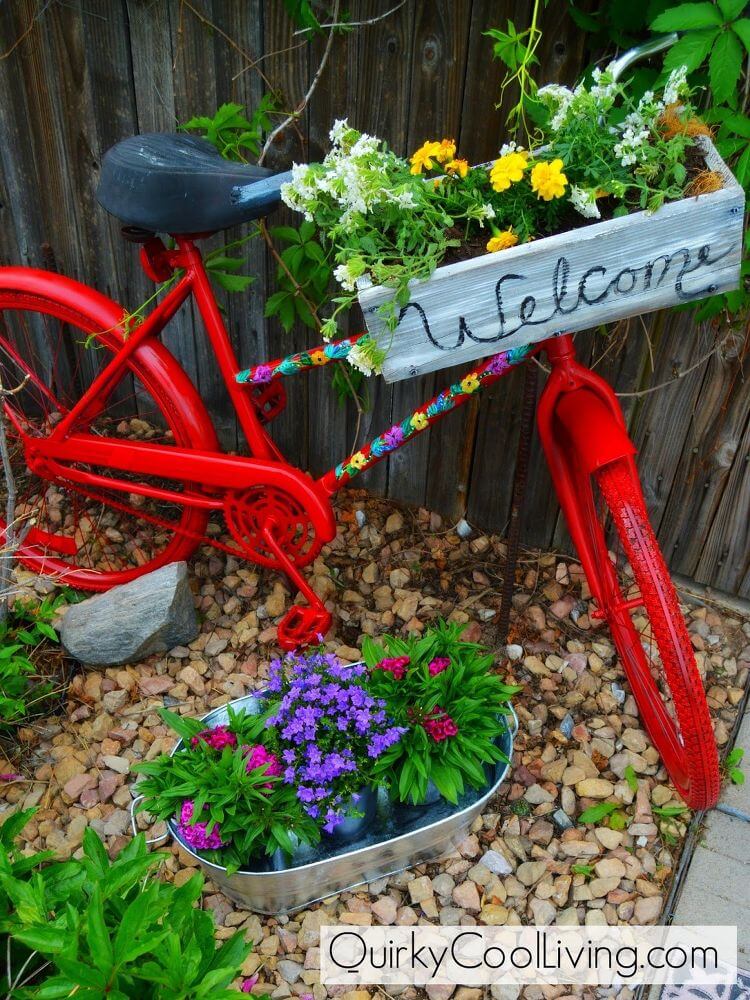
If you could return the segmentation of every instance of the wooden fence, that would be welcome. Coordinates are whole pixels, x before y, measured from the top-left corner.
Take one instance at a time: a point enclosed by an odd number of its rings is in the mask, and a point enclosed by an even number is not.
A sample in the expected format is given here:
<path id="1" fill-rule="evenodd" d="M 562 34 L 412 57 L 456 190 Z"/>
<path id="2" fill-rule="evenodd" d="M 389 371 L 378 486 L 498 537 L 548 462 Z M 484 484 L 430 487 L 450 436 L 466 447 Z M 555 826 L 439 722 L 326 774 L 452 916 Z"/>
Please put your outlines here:
<path id="1" fill-rule="evenodd" d="M 90 283 L 132 308 L 151 294 L 134 251 L 94 200 L 102 155 L 117 140 L 140 131 L 170 131 L 193 115 L 210 113 L 227 99 L 253 106 L 270 84 L 292 108 L 309 87 L 323 53 L 324 36 L 308 44 L 295 35 L 280 0 L 6 0 L 0 8 L 0 262 L 43 265 L 42 244 L 50 244 L 60 271 Z M 637 446 L 648 502 L 672 569 L 727 591 L 750 596 L 750 421 L 743 363 L 749 349 L 745 330 L 729 335 L 714 353 L 715 331 L 698 328 L 685 313 L 663 314 L 576 338 L 580 348 L 617 387 Z M 520 0 L 406 0 L 391 15 L 337 37 L 325 73 L 303 118 L 274 145 L 272 166 L 318 158 L 325 152 L 329 125 L 339 116 L 383 138 L 404 154 L 429 137 L 455 136 L 462 154 L 475 163 L 493 157 L 503 137 L 503 111 L 495 109 L 501 77 L 484 31 L 512 19 L 518 27 L 526 25 L 531 5 Z M 522 377 L 516 373 L 362 478 L 370 489 L 496 530 L 504 530 L 509 513 Z M 348 452 L 355 424 L 354 409 L 338 407 L 327 369 L 289 383 L 289 405 L 275 425 L 277 438 L 294 460 L 318 474 Z M 259 278 L 247 293 L 231 296 L 225 304 L 233 342 L 243 365 L 311 345 L 311 333 L 300 329 L 288 335 L 263 317 L 263 302 L 273 280 L 273 268 L 257 245 L 249 253 L 249 267 Z M 189 310 L 183 311 L 165 340 L 191 374 L 215 417 L 225 444 L 239 444 L 226 394 Z M 564 3 L 554 3 L 544 13 L 540 77 L 570 83 L 591 56 L 585 35 L 568 20 Z M 377 432 L 410 410 L 455 374 L 446 371 L 390 386 L 373 380 L 363 433 Z M 530 544 L 565 546 L 567 540 L 537 442 L 531 464 L 525 539 Z M 386 13 L 396 0 L 354 0 L 346 5 L 354 22 L 367 21 Z"/>

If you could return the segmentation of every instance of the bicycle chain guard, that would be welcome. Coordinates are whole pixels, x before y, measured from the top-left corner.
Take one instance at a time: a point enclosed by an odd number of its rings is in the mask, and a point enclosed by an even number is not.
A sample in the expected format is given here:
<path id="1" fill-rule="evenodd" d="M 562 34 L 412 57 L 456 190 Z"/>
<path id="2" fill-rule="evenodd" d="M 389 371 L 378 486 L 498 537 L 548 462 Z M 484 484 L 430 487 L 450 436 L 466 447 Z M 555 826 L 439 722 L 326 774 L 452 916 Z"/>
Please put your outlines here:
<path id="1" fill-rule="evenodd" d="M 264 537 L 264 533 L 270 528 L 279 547 L 294 566 L 305 566 L 317 556 L 323 543 L 302 501 L 276 486 L 263 485 L 244 490 L 231 491 L 226 497 L 224 511 L 227 526 L 234 539 L 241 547 L 245 557 L 261 565 L 285 572 L 284 568 Z"/>

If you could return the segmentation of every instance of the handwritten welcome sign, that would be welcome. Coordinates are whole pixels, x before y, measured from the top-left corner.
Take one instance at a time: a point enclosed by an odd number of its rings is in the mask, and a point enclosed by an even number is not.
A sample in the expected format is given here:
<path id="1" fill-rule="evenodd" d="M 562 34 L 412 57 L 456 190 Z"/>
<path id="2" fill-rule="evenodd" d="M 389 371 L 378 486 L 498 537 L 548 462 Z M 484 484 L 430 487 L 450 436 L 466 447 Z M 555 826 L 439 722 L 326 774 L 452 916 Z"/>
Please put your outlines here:
<path id="1" fill-rule="evenodd" d="M 437 269 L 430 281 L 412 283 L 410 302 L 401 309 L 395 334 L 386 329 L 378 307 L 391 298 L 391 290 L 361 282 L 359 297 L 369 331 L 390 350 L 382 371 L 388 383 L 476 359 L 520 345 L 536 342 L 566 331 L 571 332 L 726 291 L 738 286 L 741 255 L 744 193 L 707 139 L 704 144 L 707 166 L 724 174 L 725 184 L 720 191 L 665 205 L 656 214 L 639 213 L 592 225 L 508 250 Z"/>

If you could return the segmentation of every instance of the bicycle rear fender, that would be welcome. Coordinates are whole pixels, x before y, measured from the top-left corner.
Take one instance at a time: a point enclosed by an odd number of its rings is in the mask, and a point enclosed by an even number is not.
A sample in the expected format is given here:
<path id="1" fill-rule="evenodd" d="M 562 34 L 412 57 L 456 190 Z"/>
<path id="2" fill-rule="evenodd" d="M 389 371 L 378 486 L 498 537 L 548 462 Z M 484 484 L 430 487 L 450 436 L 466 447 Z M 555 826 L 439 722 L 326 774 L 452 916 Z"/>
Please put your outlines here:
<path id="1" fill-rule="evenodd" d="M 24 267 L 1 267 L 0 272 L 0 290 L 14 290 L 48 298 L 87 317 L 115 343 L 126 339 L 125 324 L 128 315 L 122 307 L 96 290 L 72 279 L 53 272 Z M 176 417 L 189 432 L 191 445 L 198 449 L 210 451 L 217 450 L 219 445 L 215 430 L 208 412 L 193 383 L 172 354 L 163 344 L 154 339 L 138 347 L 133 355 L 132 366 L 156 386 L 166 387 L 168 391 L 165 396 Z"/>

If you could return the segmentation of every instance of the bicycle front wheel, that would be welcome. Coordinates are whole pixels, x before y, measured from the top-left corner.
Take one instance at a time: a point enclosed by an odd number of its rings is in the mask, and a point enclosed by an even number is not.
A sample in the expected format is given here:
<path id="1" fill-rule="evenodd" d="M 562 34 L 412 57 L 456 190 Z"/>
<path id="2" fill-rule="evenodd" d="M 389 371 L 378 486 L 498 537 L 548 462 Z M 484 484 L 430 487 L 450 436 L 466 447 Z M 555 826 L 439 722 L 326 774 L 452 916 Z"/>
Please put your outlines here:
<path id="1" fill-rule="evenodd" d="M 600 521 L 596 528 L 603 550 L 599 563 L 603 611 L 646 729 L 680 795 L 692 809 L 707 809 L 717 804 L 720 782 L 717 751 L 704 689 L 678 599 L 647 514 L 640 484 L 627 461 L 621 460 L 602 467 L 595 478 L 607 512 L 617 538 L 617 548 L 626 558 L 632 574 L 632 586 L 621 587 L 616 568 L 610 559 Z"/>
<path id="2" fill-rule="evenodd" d="M 75 467 L 105 477 L 102 485 L 90 487 L 59 476 L 47 480 L 26 466 L 22 435 L 46 437 L 122 345 L 120 330 L 104 328 L 96 309 L 86 312 L 80 296 L 74 304 L 66 296 L 67 279 L 59 279 L 60 291 L 53 290 L 51 278 L 49 295 L 0 286 L 0 381 L 5 390 L 21 389 L 3 400 L 9 455 L 16 492 L 15 531 L 22 541 L 16 555 L 28 568 L 76 588 L 104 590 L 193 553 L 205 531 L 207 513 L 173 502 L 165 502 L 107 485 L 107 478 L 180 488 L 178 484 L 153 477 L 133 476 L 76 462 Z M 136 352 L 118 383 L 98 403 L 94 412 L 72 430 L 105 437 L 188 447 L 200 447 L 170 396 L 168 369 L 154 369 Z M 7 486 L 0 507 L 5 514 Z M 6 523 L 0 518 L 0 533 L 5 533 Z"/>

